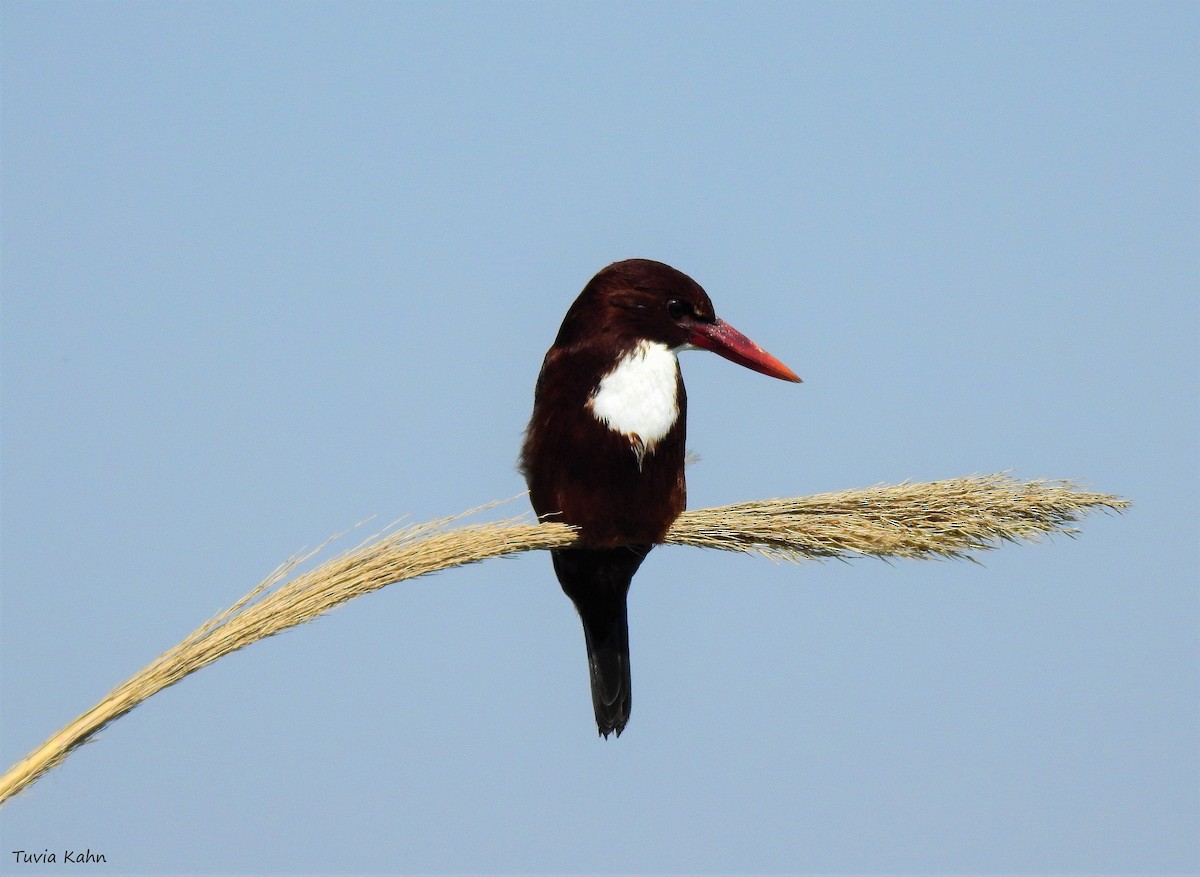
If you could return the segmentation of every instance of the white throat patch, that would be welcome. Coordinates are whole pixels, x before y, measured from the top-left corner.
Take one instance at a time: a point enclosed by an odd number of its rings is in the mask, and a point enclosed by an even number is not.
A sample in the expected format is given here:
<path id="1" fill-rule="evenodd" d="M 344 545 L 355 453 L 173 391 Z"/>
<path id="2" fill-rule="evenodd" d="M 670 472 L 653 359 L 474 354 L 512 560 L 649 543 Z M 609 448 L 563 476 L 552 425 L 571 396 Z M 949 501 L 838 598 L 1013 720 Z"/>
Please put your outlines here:
<path id="1" fill-rule="evenodd" d="M 661 343 L 642 341 L 636 348 L 621 359 L 613 369 L 601 378 L 588 403 L 593 415 L 609 428 L 629 438 L 640 468 L 643 458 L 670 431 L 678 416 L 677 384 L 678 362 L 674 351 Z"/>

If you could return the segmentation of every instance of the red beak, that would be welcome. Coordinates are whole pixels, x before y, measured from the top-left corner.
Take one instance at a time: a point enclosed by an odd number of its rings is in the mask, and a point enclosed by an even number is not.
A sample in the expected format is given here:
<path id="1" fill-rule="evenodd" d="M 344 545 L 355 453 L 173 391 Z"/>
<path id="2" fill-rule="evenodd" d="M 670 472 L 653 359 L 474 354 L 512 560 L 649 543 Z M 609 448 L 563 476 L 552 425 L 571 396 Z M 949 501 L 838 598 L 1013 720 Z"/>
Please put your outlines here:
<path id="1" fill-rule="evenodd" d="M 689 342 L 695 346 L 711 351 L 735 363 L 772 377 L 798 383 L 802 380 L 789 368 L 730 325 L 717 318 L 713 323 L 694 322 L 690 326 L 692 332 Z"/>

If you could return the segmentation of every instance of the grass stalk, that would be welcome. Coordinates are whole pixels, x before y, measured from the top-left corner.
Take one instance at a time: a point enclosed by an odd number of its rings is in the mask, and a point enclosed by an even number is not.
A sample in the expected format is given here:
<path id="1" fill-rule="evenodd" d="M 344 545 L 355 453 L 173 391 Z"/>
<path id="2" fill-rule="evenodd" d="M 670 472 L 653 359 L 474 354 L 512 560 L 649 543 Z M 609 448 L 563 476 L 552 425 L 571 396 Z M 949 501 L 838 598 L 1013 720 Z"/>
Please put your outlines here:
<path id="1" fill-rule="evenodd" d="M 857 489 L 799 498 L 765 500 L 683 513 L 670 530 L 666 544 L 755 553 L 790 561 L 868 556 L 887 558 L 972 558 L 975 553 L 1008 542 L 1032 541 L 1049 534 L 1075 534 L 1074 523 L 1091 510 L 1123 510 L 1129 503 L 1116 496 L 1085 491 L 1068 482 L 1022 481 L 1001 474 Z M 310 570 L 292 575 L 312 554 L 289 561 L 238 602 L 196 630 L 43 743 L 0 777 L 0 804 L 26 788 L 105 726 L 159 691 L 233 651 L 316 618 L 347 601 L 387 586 L 434 572 L 520 552 L 570 547 L 574 534 L 566 525 L 515 520 L 455 525 L 465 515 L 392 530 Z"/>

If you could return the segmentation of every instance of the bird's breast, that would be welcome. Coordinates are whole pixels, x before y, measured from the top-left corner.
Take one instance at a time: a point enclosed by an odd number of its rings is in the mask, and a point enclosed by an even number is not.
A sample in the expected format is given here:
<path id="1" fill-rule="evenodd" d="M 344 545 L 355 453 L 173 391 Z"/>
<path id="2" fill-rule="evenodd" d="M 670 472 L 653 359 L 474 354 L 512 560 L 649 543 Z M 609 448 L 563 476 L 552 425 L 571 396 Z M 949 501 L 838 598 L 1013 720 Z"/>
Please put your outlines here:
<path id="1" fill-rule="evenodd" d="M 592 415 L 609 429 L 628 438 L 640 462 L 671 430 L 679 416 L 678 383 L 678 363 L 675 352 L 659 342 L 642 341 L 631 351 L 623 356 L 612 369 L 602 376 L 587 403 Z"/>
<path id="2" fill-rule="evenodd" d="M 592 549 L 659 543 L 686 504 L 684 461 L 687 400 L 675 355 L 667 345 L 642 342 L 615 356 L 603 347 L 563 350 L 550 349 L 540 374 L 533 413 L 522 452 L 522 469 L 529 485 L 531 503 L 541 519 L 567 523 L 577 528 L 581 544 Z"/>

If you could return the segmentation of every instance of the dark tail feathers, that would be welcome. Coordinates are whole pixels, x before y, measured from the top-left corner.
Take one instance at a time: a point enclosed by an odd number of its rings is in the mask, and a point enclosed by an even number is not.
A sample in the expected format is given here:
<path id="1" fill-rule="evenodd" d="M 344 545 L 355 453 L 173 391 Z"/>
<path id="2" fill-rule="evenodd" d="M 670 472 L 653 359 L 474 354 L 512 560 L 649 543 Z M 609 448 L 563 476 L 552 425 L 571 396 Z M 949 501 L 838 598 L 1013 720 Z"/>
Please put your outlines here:
<path id="1" fill-rule="evenodd" d="M 627 603 L 627 595 L 631 579 L 652 546 L 633 546 L 611 549 L 576 549 L 552 552 L 555 570 L 564 591 L 573 601 L 579 613 L 584 629 L 594 710 L 599 733 L 606 737 L 614 732 L 619 736 L 628 722 L 631 708 L 631 679 Z"/>
<path id="2" fill-rule="evenodd" d="M 594 632 L 586 618 L 583 622 L 589 664 L 592 698 L 599 733 L 606 737 L 614 731 L 619 737 L 629 719 L 631 708 L 631 675 L 626 598 L 622 594 L 619 616 L 605 633 Z"/>

